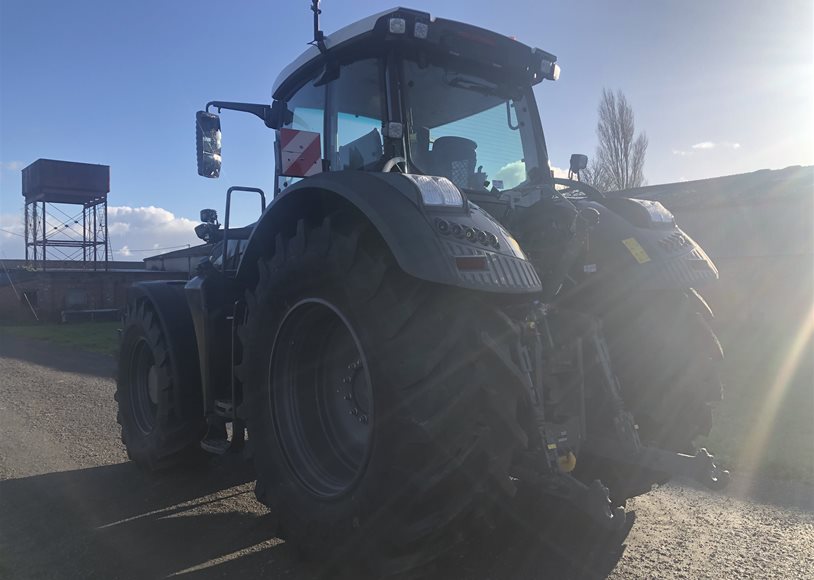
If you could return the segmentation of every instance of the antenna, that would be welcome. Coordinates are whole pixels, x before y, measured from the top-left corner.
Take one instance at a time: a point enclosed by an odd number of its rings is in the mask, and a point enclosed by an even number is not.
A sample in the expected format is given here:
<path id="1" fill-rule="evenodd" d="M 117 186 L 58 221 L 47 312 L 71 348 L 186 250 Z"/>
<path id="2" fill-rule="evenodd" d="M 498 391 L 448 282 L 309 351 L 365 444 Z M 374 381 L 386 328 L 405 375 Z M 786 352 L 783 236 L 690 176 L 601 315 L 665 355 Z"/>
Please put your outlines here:
<path id="1" fill-rule="evenodd" d="M 320 29 L 319 17 L 321 13 L 321 9 L 319 7 L 320 0 L 312 0 L 311 10 L 314 12 L 313 21 L 313 28 L 314 40 L 308 44 L 312 44 L 317 46 L 321 53 L 325 53 L 327 50 L 324 40 L 324 34 Z"/>

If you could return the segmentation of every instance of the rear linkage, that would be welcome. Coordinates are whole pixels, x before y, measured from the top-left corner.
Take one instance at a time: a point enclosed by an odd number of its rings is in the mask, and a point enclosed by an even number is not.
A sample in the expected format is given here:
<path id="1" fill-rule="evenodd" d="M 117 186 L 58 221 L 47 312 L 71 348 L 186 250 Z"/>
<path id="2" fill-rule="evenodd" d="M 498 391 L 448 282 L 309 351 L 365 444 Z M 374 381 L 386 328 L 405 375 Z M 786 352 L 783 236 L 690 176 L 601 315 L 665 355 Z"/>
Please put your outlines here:
<path id="1" fill-rule="evenodd" d="M 545 305 L 539 304 L 531 314 L 527 314 L 522 322 L 505 318 L 513 330 L 514 337 L 500 345 L 486 333 L 481 334 L 481 342 L 509 368 L 526 389 L 536 432 L 539 437 L 538 448 L 527 454 L 515 465 L 515 473 L 522 482 L 536 488 L 545 499 L 564 501 L 608 533 L 623 529 L 626 518 L 624 507 L 614 507 L 608 488 L 597 478 L 587 485 L 570 474 L 577 462 L 572 450 L 581 448 L 586 454 L 622 466 L 634 474 L 660 472 L 671 478 L 678 476 L 688 477 L 716 490 L 726 486 L 730 478 L 729 472 L 720 469 L 706 449 L 700 449 L 695 456 L 682 454 L 642 445 L 632 414 L 625 409 L 618 381 L 612 370 L 610 358 L 599 321 L 582 313 L 568 312 L 568 321 L 583 330 L 568 341 L 555 340 L 550 323 L 551 313 Z M 583 350 L 594 353 L 599 372 L 597 384 L 591 387 L 601 389 L 604 401 L 609 403 L 607 410 L 612 416 L 613 432 L 610 436 L 593 436 L 587 422 Z M 569 367 L 574 379 L 567 386 L 577 394 L 576 414 L 578 419 L 568 423 L 571 433 L 546 415 L 546 401 L 552 389 L 562 389 L 562 367 Z M 653 483 L 632 481 L 625 489 L 642 489 L 636 495 L 649 490 Z"/>

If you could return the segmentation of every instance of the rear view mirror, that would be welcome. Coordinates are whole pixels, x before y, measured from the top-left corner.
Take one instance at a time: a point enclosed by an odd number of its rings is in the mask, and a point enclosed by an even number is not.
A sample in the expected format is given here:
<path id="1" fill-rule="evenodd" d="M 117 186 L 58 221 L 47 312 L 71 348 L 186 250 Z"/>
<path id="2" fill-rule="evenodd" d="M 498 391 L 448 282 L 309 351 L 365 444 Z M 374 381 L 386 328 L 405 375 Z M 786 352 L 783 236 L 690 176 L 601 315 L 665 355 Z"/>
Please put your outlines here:
<path id="1" fill-rule="evenodd" d="M 197 111 L 196 116 L 196 146 L 198 175 L 209 178 L 219 178 L 221 163 L 221 132 L 219 116 L 205 111 Z"/>
<path id="2" fill-rule="evenodd" d="M 587 168 L 588 164 L 588 159 L 587 155 L 581 154 L 572 154 L 570 158 L 570 172 L 578 174 L 582 170 Z"/>

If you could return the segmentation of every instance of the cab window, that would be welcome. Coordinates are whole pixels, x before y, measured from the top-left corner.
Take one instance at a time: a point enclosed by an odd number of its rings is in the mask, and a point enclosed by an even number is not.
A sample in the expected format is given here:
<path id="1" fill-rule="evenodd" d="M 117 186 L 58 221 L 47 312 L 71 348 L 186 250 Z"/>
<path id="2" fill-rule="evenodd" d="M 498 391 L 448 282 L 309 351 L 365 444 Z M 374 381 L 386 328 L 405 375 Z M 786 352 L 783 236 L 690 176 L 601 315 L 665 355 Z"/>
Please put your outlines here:
<path id="1" fill-rule="evenodd" d="M 316 86 L 316 79 L 311 79 L 292 96 L 287 102 L 287 107 L 294 114 L 291 123 L 283 127 L 290 129 L 320 133 L 320 141 L 324 156 L 325 146 L 324 117 L 326 97 L 326 89 L 325 85 Z M 277 184 L 278 192 L 302 179 L 297 177 L 289 177 L 280 175 L 278 170 Z"/>
<path id="2" fill-rule="evenodd" d="M 380 170 L 384 163 L 384 144 L 382 130 L 384 116 L 383 77 L 380 60 L 372 58 L 341 66 L 340 76 L 329 84 L 329 102 L 332 115 L 332 125 L 335 129 L 335 137 L 331 145 L 330 166 L 332 170 Z"/>

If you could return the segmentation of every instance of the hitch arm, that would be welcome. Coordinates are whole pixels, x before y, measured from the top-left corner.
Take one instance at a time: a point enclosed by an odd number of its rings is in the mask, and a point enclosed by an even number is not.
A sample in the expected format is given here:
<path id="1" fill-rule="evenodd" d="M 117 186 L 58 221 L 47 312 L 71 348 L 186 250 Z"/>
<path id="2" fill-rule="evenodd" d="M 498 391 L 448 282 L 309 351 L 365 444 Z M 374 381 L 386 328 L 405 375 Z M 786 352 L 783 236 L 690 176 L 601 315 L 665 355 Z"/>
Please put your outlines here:
<path id="1" fill-rule="evenodd" d="M 625 464 L 635 473 L 643 469 L 662 472 L 672 477 L 681 476 L 692 479 L 714 490 L 721 490 L 729 484 L 731 477 L 729 471 L 721 469 L 715 462 L 713 457 L 706 449 L 702 448 L 694 456 L 669 451 L 653 447 L 641 446 L 636 453 L 627 453 L 612 442 L 594 442 L 590 446 L 591 455 L 608 459 L 616 463 Z"/>

